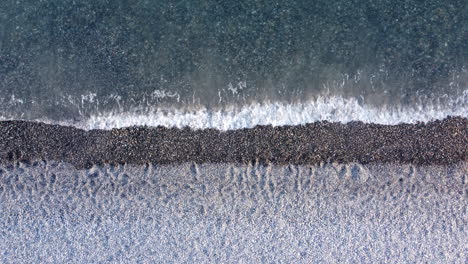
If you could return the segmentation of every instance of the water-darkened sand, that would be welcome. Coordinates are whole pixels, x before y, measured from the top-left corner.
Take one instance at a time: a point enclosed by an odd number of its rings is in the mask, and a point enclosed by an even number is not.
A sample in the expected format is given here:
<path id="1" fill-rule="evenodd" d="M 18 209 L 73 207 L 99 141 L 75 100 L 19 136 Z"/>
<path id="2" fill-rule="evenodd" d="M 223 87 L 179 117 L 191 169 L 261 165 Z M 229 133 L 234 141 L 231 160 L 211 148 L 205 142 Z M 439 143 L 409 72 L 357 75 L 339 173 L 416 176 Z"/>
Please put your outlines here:
<path id="1" fill-rule="evenodd" d="M 301 126 L 286 126 L 282 127 L 260 126 L 255 128 L 229 131 L 220 131 L 212 129 L 197 130 L 156 127 L 137 127 L 120 129 L 87 131 L 74 128 L 33 122 L 17 121 L 8 121 L 0 122 L 0 161 L 4 163 L 14 161 L 54 160 L 71 163 L 78 168 L 88 168 L 95 164 L 143 164 L 147 163 L 166 164 L 188 162 L 209 163 L 231 162 L 245 164 L 254 161 L 277 164 L 316 164 L 322 162 L 358 162 L 364 164 L 394 162 L 424 165 L 433 164 L 446 165 L 468 160 L 468 118 L 453 117 L 440 121 L 416 124 L 388 125 L 366 124 L 359 122 L 344 124 L 339 123 L 319 122 Z"/>

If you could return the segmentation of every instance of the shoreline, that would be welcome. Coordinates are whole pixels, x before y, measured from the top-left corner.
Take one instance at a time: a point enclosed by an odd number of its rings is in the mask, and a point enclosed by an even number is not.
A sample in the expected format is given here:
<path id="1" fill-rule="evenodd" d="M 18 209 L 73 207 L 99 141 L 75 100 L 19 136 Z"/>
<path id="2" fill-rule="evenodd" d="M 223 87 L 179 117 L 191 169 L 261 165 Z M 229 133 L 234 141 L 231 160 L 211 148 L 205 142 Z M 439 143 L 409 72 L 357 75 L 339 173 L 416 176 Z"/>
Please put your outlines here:
<path id="1" fill-rule="evenodd" d="M 253 161 L 261 163 L 306 165 L 324 162 L 334 162 L 343 163 L 356 162 L 364 164 L 373 163 L 401 163 L 421 165 L 445 165 L 468 161 L 468 119 L 460 117 L 449 117 L 445 119 L 425 123 L 390 125 L 369 124 L 360 122 L 341 123 L 319 122 L 295 126 L 258 126 L 254 128 L 223 131 L 212 129 L 193 130 L 188 128 L 142 127 L 134 127 L 106 130 L 83 130 L 78 128 L 27 121 L 0 121 L 0 163 L 10 163 L 20 161 L 52 160 L 70 163 L 77 168 L 89 168 L 94 165 L 111 164 L 168 164 L 189 162 L 202 163 L 249 163 Z"/>

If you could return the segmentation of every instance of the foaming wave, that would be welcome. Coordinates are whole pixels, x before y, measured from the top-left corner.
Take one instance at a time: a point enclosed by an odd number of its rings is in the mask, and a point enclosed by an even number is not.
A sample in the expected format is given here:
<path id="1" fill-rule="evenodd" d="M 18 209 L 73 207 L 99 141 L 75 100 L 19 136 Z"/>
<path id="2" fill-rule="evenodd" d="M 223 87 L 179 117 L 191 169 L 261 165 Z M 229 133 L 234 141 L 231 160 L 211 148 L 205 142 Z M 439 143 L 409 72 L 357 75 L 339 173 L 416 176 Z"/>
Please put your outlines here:
<path id="1" fill-rule="evenodd" d="M 468 92 L 455 100 L 448 100 L 444 103 L 436 103 L 416 104 L 412 107 L 370 106 L 360 104 L 356 99 L 347 99 L 340 97 L 322 97 L 303 103 L 289 104 L 276 102 L 265 104 L 254 103 L 240 107 L 231 106 L 220 110 L 209 110 L 205 108 L 200 108 L 192 111 L 177 109 L 155 109 L 143 113 L 139 112 L 105 113 L 94 115 L 83 121 L 73 124 L 84 129 L 108 129 L 135 126 L 154 126 L 175 127 L 179 128 L 188 127 L 195 129 L 213 128 L 223 130 L 250 128 L 260 125 L 271 125 L 275 126 L 292 125 L 298 125 L 320 121 L 340 122 L 345 123 L 352 121 L 361 121 L 366 123 L 389 124 L 426 122 L 444 118 L 448 116 L 455 116 L 468 117 Z"/>

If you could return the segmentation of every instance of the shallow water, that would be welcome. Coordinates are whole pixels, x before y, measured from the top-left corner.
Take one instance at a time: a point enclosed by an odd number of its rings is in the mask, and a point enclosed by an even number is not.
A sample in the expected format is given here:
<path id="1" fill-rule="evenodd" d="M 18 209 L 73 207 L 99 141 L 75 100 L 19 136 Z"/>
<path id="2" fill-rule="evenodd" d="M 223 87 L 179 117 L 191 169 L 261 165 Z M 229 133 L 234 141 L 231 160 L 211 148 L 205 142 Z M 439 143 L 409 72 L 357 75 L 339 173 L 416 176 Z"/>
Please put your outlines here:
<path id="1" fill-rule="evenodd" d="M 393 164 L 364 166 L 357 164 L 322 164 L 318 166 L 275 166 L 220 164 L 186 164 L 166 166 L 133 166 L 129 165 L 94 167 L 89 170 L 77 170 L 67 164 L 51 162 L 38 162 L 5 166 L 0 169 L 0 259 L 2 263 L 110 263 L 121 262 L 144 263 L 192 263 L 196 262 L 263 263 L 383 262 L 390 263 L 420 262 L 443 263 L 462 263 L 466 258 L 467 216 L 467 163 L 449 166 L 418 166 Z"/>
<path id="2" fill-rule="evenodd" d="M 175 1 L 52 1 L 4 0 L 0 4 L 0 119 L 48 120 L 67 123 L 84 122 L 97 127 L 107 126 L 93 120 L 103 116 L 111 122 L 110 126 L 152 124 L 175 125 L 164 123 L 160 114 L 153 115 L 154 110 L 164 111 L 176 109 L 184 114 L 186 108 L 216 116 L 218 108 L 234 108 L 230 115 L 256 104 L 266 105 L 267 122 L 288 123 L 287 117 L 271 120 L 276 113 L 268 109 L 278 104 L 300 106 L 294 114 L 300 116 L 302 105 L 308 114 L 299 122 L 313 122 L 317 119 L 345 121 L 351 119 L 380 123 L 391 115 L 391 122 L 424 121 L 452 114 L 467 116 L 468 64 L 467 5 L 465 1 L 411 0 L 265 1 L 222 1 L 204 0 L 197 3 L 185 0 Z M 333 106 L 334 111 L 314 105 L 317 98 L 333 101 L 344 99 Z M 241 127 L 239 121 L 235 120 L 220 127 Z M 259 122 L 245 118 L 246 126 Z M 205 117 L 195 123 L 206 123 Z M 410 118 L 416 108 L 416 112 L 416 118 Z M 119 117 L 128 114 L 123 120 Z"/>

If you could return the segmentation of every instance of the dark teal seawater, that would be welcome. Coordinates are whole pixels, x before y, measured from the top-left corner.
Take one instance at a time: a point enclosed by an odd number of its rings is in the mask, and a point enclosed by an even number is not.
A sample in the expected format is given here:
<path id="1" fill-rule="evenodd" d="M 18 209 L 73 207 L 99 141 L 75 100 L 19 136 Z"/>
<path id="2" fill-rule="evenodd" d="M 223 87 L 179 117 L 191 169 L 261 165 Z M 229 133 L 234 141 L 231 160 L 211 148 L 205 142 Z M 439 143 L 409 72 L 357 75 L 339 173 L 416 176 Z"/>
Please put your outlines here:
<path id="1" fill-rule="evenodd" d="M 96 110 L 164 104 L 201 104 L 210 107 L 222 104 L 243 104 L 255 100 L 293 101 L 311 97 L 327 92 L 341 96 L 358 98 L 366 103 L 403 105 L 409 104 L 422 95 L 432 98 L 444 96 L 452 97 L 468 89 L 468 2 L 464 0 L 412 0 L 222 1 L 203 0 L 199 1 L 72 1 L 2 0 L 0 7 L 0 114 L 31 118 L 76 118 Z M 91 101 L 96 109 L 87 109 L 84 104 Z"/>

